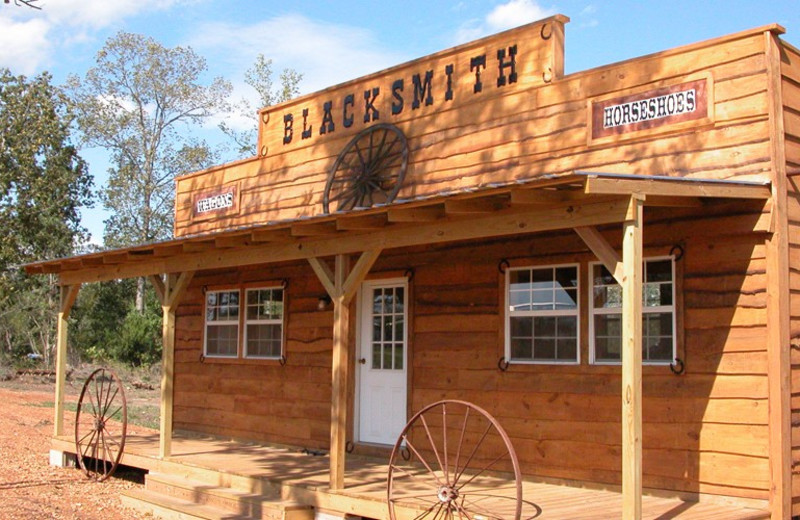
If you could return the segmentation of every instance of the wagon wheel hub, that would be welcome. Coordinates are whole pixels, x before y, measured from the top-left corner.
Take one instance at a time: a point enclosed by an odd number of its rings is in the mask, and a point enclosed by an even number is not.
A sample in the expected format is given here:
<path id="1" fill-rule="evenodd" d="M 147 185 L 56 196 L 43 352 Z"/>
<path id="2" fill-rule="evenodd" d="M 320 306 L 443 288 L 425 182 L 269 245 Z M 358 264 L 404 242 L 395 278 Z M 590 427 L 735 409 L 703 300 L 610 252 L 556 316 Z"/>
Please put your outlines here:
<path id="1" fill-rule="evenodd" d="M 105 420 L 97 416 L 94 420 L 94 430 L 98 432 L 102 432 L 105 427 Z"/>
<path id="2" fill-rule="evenodd" d="M 438 491 L 437 495 L 440 502 L 448 504 L 458 499 L 459 495 L 458 490 L 452 487 L 448 486 L 441 486 Z"/>

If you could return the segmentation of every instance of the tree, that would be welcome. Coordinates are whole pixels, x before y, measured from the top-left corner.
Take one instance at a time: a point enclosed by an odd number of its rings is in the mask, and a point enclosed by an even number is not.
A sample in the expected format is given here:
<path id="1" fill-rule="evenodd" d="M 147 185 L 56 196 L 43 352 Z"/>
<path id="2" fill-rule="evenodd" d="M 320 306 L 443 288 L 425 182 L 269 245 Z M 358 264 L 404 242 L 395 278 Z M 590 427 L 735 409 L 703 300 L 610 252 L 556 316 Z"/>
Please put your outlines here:
<path id="1" fill-rule="evenodd" d="M 17 6 L 21 6 L 23 5 L 34 9 L 41 10 L 41 7 L 34 4 L 40 0 L 14 0 L 14 4 Z M 4 0 L 4 4 L 11 4 L 10 0 Z"/>
<path id="2" fill-rule="evenodd" d="M 101 192 L 101 201 L 112 214 L 106 222 L 104 243 L 111 248 L 171 238 L 174 211 L 174 177 L 179 174 L 208 167 L 215 161 L 215 155 L 206 143 L 187 136 L 191 127 L 199 125 L 208 117 L 227 108 L 227 101 L 231 88 L 230 83 L 218 77 L 204 84 L 203 76 L 207 68 L 205 59 L 188 47 L 167 48 L 151 38 L 136 34 L 121 32 L 108 40 L 96 57 L 96 65 L 87 72 L 83 80 L 72 75 L 68 80 L 69 89 L 78 117 L 77 121 L 86 144 L 105 148 L 112 155 L 108 186 Z M 144 306 L 144 279 L 139 279 L 136 308 L 142 313 Z"/>
<path id="3" fill-rule="evenodd" d="M 248 99 L 242 98 L 235 108 L 242 118 L 252 121 L 254 128 L 244 131 L 237 131 L 225 122 L 220 123 L 219 127 L 226 135 L 230 137 L 238 148 L 238 153 L 253 156 L 257 154 L 256 148 L 258 120 L 257 109 L 288 101 L 299 94 L 299 85 L 303 75 L 292 69 L 284 69 L 280 76 L 280 87 L 276 90 L 273 85 L 272 74 L 272 60 L 266 59 L 263 54 L 259 54 L 254 64 L 245 73 L 245 83 L 254 89 L 258 94 L 260 106 L 255 108 Z"/>
<path id="4" fill-rule="evenodd" d="M 58 289 L 52 277 L 25 278 L 18 269 L 19 264 L 36 260 L 68 256 L 85 237 L 85 231 L 80 225 L 80 207 L 90 205 L 92 180 L 83 161 L 71 143 L 71 114 L 66 97 L 62 91 L 51 84 L 51 77 L 46 73 L 30 79 L 12 75 L 8 69 L 0 69 L 0 226 L 3 230 L 0 240 L 0 321 L 4 353 L 18 354 L 34 352 L 47 358 L 51 352 L 55 333 L 54 321 L 58 304 Z"/>

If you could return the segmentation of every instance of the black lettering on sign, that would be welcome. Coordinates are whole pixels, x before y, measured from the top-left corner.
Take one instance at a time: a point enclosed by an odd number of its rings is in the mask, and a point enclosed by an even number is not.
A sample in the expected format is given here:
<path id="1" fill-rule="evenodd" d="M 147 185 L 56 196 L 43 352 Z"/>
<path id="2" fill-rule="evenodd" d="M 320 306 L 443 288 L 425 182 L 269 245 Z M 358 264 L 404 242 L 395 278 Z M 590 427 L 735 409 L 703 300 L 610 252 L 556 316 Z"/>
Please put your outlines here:
<path id="1" fill-rule="evenodd" d="M 375 121 L 379 120 L 379 112 L 374 105 L 376 99 L 380 92 L 380 87 L 375 87 L 370 90 L 364 90 L 365 108 L 364 123 L 368 123 L 371 121 Z"/>
<path id="2" fill-rule="evenodd" d="M 322 123 L 320 127 L 320 135 L 325 134 L 329 132 L 333 132 L 335 129 L 332 113 L 332 101 L 328 101 L 323 104 L 323 118 Z"/>
<path id="3" fill-rule="evenodd" d="M 453 99 L 452 77 L 454 70 L 454 64 L 448 64 L 445 68 L 446 79 L 446 83 L 445 100 L 449 101 Z"/>
<path id="4" fill-rule="evenodd" d="M 516 83 L 517 80 L 516 65 L 517 45 L 514 45 L 508 48 L 508 60 L 506 60 L 506 49 L 501 49 L 497 51 L 497 55 L 499 71 L 497 82 L 497 86 L 501 87 L 507 84 Z M 505 69 L 510 69 L 510 72 L 507 77 L 504 73 Z"/>
<path id="5" fill-rule="evenodd" d="M 312 127 L 307 125 L 307 121 L 309 113 L 309 108 L 304 108 L 302 112 L 303 120 L 303 130 L 301 134 L 302 139 L 309 139 L 312 135 Z"/>
<path id="6" fill-rule="evenodd" d="M 392 96 L 395 100 L 392 102 L 391 111 L 392 115 L 397 115 L 403 112 L 404 104 L 404 100 L 402 96 L 402 93 L 404 89 L 404 79 L 399 79 L 394 81 L 392 85 Z"/>
<path id="7" fill-rule="evenodd" d="M 345 96 L 343 104 L 343 125 L 346 129 L 352 126 L 354 121 L 354 117 L 352 114 L 348 114 L 348 106 L 354 107 L 354 94 L 350 93 Z"/>
<path id="8" fill-rule="evenodd" d="M 293 114 L 284 114 L 284 132 L 283 143 L 288 144 L 292 141 L 293 135 Z"/>
<path id="9" fill-rule="evenodd" d="M 484 69 L 486 66 L 486 58 L 485 53 L 484 55 L 478 56 L 471 58 L 470 63 L 470 72 L 475 71 L 475 82 L 473 88 L 473 93 L 478 93 L 482 91 L 481 73 L 481 69 Z"/>
<path id="10" fill-rule="evenodd" d="M 412 109 L 418 109 L 424 96 L 425 107 L 433 104 L 432 88 L 433 70 L 428 70 L 425 74 L 425 79 L 423 84 L 419 74 L 412 75 L 412 80 L 414 87 L 414 99 L 412 103 Z"/>

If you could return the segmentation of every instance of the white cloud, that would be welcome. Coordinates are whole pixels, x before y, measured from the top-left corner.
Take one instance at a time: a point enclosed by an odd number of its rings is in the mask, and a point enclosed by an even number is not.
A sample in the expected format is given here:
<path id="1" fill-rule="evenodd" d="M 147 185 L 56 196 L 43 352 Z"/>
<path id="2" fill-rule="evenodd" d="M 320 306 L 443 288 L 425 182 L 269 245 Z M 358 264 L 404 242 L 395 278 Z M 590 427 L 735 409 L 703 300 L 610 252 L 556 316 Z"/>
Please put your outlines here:
<path id="1" fill-rule="evenodd" d="M 50 65 L 56 50 L 63 51 L 65 47 L 91 39 L 91 35 L 103 29 L 118 23 L 127 18 L 143 12 L 168 9 L 179 3 L 188 3 L 196 0 L 54 0 L 41 4 L 42 10 L 36 10 L 24 7 L 9 7 L 0 9 L 0 67 L 8 67 L 15 73 L 31 75 Z"/>
<path id="2" fill-rule="evenodd" d="M 15 74 L 31 75 L 38 71 L 45 60 L 50 47 L 48 39 L 49 24 L 45 20 L 39 19 L 33 19 L 21 21 L 17 21 L 7 17 L 0 16 L 0 67 L 7 67 Z"/>
<path id="3" fill-rule="evenodd" d="M 188 43 L 215 64 L 230 78 L 241 77 L 246 69 L 250 67 L 260 52 L 273 61 L 273 78 L 277 87 L 279 73 L 286 68 L 291 68 L 302 74 L 301 91 L 305 93 L 322 89 L 404 61 L 409 58 L 382 48 L 375 34 L 371 31 L 358 27 L 319 22 L 301 15 L 292 14 L 277 17 L 244 26 L 226 23 L 204 24 L 195 31 L 196 36 Z"/>
<path id="4" fill-rule="evenodd" d="M 498 5 L 488 13 L 483 20 L 470 20 L 462 25 L 456 33 L 456 43 L 462 43 L 490 34 L 509 29 L 548 17 L 556 14 L 556 9 L 543 7 L 535 0 L 511 0 Z"/>

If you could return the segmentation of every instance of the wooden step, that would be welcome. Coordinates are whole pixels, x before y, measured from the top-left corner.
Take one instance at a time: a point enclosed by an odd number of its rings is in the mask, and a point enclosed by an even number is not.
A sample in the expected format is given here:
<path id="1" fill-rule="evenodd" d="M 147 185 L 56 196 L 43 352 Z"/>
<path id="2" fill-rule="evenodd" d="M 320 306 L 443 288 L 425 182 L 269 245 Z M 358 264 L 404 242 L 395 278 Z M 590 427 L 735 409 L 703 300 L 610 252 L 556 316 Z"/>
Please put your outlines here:
<path id="1" fill-rule="evenodd" d="M 221 510 L 246 518 L 261 520 L 313 520 L 314 514 L 312 507 L 292 501 L 282 500 L 279 493 L 274 490 L 265 494 L 258 490 L 251 492 L 224 486 L 219 486 L 179 476 L 155 473 L 151 473 L 147 475 L 145 487 L 147 491 L 188 502 Z"/>
<path id="2" fill-rule="evenodd" d="M 120 497 L 121 501 L 125 506 L 142 513 L 149 514 L 156 518 L 164 520 L 254 520 L 250 517 L 237 515 L 231 512 L 208 506 L 198 504 L 146 490 L 129 490 L 121 493 Z"/>

